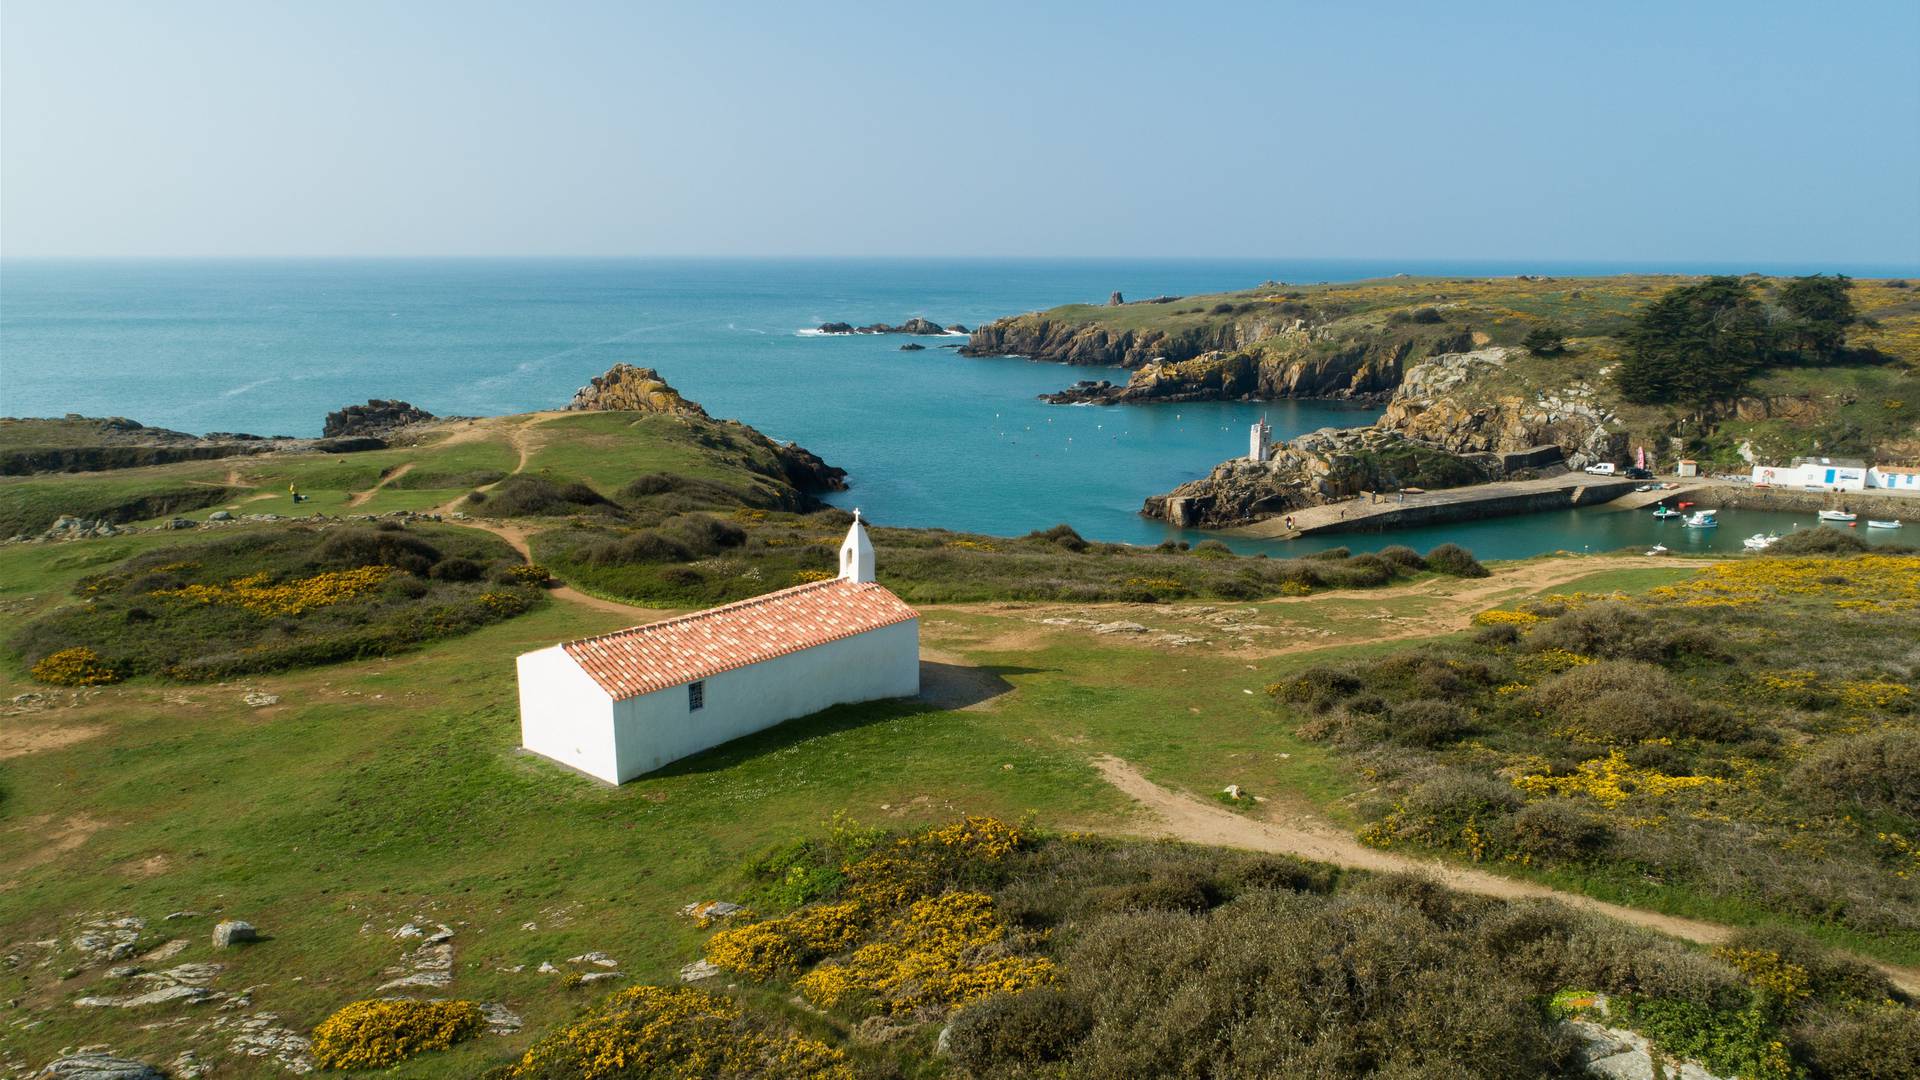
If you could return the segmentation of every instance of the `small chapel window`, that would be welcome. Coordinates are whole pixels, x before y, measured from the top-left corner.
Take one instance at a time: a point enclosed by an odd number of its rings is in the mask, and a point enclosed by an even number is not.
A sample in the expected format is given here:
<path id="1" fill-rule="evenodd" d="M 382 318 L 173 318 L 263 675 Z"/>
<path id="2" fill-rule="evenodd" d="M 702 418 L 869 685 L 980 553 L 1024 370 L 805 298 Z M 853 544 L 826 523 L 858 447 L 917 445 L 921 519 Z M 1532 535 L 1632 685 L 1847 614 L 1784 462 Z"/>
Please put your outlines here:
<path id="1" fill-rule="evenodd" d="M 704 707 L 704 681 L 697 681 L 688 684 L 688 693 L 689 711 L 698 711 Z"/>

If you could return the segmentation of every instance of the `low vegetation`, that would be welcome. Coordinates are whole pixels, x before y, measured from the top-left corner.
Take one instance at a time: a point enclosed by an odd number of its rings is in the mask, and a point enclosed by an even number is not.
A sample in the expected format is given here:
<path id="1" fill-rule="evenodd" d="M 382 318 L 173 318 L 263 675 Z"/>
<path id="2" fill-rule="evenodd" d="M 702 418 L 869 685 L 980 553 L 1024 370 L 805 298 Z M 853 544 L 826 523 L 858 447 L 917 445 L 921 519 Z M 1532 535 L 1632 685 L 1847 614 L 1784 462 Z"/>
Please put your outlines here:
<path id="1" fill-rule="evenodd" d="M 139 554 L 78 580 L 72 602 L 23 626 L 8 643 L 40 682 L 71 686 L 100 685 L 146 674 L 189 682 L 378 656 L 458 634 L 526 611 L 544 601 L 537 581 L 529 581 L 520 557 L 502 542 L 473 530 L 406 528 L 390 523 L 379 526 L 261 527 Z"/>
<path id="2" fill-rule="evenodd" d="M 1562 1019 L 1577 1015 L 1643 1031 L 1667 1056 L 1697 1058 L 1723 1074 L 1774 1080 L 1808 1076 L 1869 1078 L 1920 1053 L 1920 1022 L 1882 976 L 1788 933 L 1746 932 L 1709 954 L 1556 905 L 1465 897 L 1419 879 L 1348 872 L 1277 856 L 1039 834 L 1029 827 L 977 816 L 902 836 L 837 821 L 831 834 L 774 847 L 747 865 L 743 883 L 759 914 L 736 916 L 706 939 L 707 958 L 743 984 L 737 993 L 645 986 L 625 990 L 536 1045 L 497 1077 L 918 1076 L 943 1043 L 952 1075 L 969 1078 L 1470 1076 L 1519 1079 L 1578 1074 L 1576 1041 Z M 794 1015 L 771 1003 L 795 991 L 811 1010 L 816 1038 L 794 1031 Z"/>
<path id="3" fill-rule="evenodd" d="M 1327 588 L 1375 588 L 1426 570 L 1468 577 L 1486 573 L 1468 552 L 1450 544 L 1434 550 L 1432 563 L 1409 551 L 1410 558 L 1337 550 L 1298 560 L 1237 555 L 1219 541 L 1171 542 L 1152 548 L 1088 541 L 1064 525 L 1013 539 L 933 529 L 870 529 L 889 587 L 911 602 L 1038 600 L 1156 602 L 1188 598 L 1247 600 L 1282 595 L 1305 595 Z M 833 575 L 850 514 L 832 510 L 803 516 L 752 511 L 679 513 L 646 527 L 580 518 L 534 538 L 536 555 L 568 580 L 600 594 L 650 605 L 701 607 Z"/>
<path id="4" fill-rule="evenodd" d="M 1692 897 L 1697 911 L 1765 914 L 1855 940 L 1869 935 L 1910 955 L 1920 950 L 1920 807 L 1905 794 L 1920 780 L 1913 641 L 1920 638 L 1920 557 L 1874 554 L 1827 558 L 1759 558 L 1722 563 L 1640 599 L 1570 593 L 1480 615 L 1474 638 L 1408 650 L 1365 665 L 1318 665 L 1271 687 L 1282 718 L 1301 736 L 1331 744 L 1360 764 L 1380 787 L 1363 807 L 1362 839 L 1377 846 L 1437 849 L 1471 860 L 1545 869 L 1631 903 L 1662 892 Z"/>

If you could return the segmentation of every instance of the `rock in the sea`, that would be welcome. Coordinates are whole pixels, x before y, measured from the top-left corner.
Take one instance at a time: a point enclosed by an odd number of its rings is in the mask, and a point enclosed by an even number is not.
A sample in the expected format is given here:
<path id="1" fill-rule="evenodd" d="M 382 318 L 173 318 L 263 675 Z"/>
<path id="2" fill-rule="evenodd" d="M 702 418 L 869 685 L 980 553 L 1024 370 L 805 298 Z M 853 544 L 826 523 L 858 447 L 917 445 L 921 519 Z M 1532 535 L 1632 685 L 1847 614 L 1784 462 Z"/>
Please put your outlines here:
<path id="1" fill-rule="evenodd" d="M 970 330 L 963 324 L 956 323 L 946 326 L 945 331 L 950 334 L 969 334 Z"/>
<path id="2" fill-rule="evenodd" d="M 224 948 L 239 944 L 255 942 L 259 939 L 257 930 L 252 924 L 241 920 L 224 920 L 215 925 L 212 932 L 212 942 L 215 948 Z"/>
<path id="3" fill-rule="evenodd" d="M 914 317 L 897 326 L 884 323 L 876 323 L 858 327 L 846 322 L 827 322 L 817 328 L 817 333 L 831 335 L 862 334 L 902 334 L 928 336 L 937 336 L 949 333 L 967 333 L 966 329 L 958 323 L 944 329 L 940 324 L 922 317 Z"/>
<path id="4" fill-rule="evenodd" d="M 684 398 L 653 369 L 618 362 L 602 376 L 593 377 L 589 385 L 579 389 L 565 408 L 569 411 L 635 411 L 707 418 L 708 414 L 701 406 Z"/>
<path id="5" fill-rule="evenodd" d="M 323 428 L 323 438 L 333 438 L 348 436 L 383 436 L 401 427 L 435 419 L 434 415 L 405 401 L 371 399 L 364 405 L 350 405 L 326 416 Z"/>
<path id="6" fill-rule="evenodd" d="M 900 346 L 898 351 L 924 351 L 926 346 L 916 343 L 910 342 Z"/>
<path id="7" fill-rule="evenodd" d="M 101 1053 L 83 1053 L 59 1059 L 45 1066 L 36 1076 L 40 1080 L 166 1080 L 165 1075 L 153 1066 L 137 1060 Z"/>
<path id="8" fill-rule="evenodd" d="M 1115 290 L 1110 295 L 1107 306 L 1112 307 L 1122 306 L 1125 302 L 1121 291 Z"/>

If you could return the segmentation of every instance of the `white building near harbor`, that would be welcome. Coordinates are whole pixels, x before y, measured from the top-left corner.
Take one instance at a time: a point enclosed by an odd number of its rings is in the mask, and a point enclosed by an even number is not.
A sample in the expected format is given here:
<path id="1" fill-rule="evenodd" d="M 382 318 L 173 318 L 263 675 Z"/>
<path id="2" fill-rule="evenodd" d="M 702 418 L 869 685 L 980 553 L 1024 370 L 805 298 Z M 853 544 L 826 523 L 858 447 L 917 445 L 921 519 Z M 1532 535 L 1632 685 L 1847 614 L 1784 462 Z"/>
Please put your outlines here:
<path id="1" fill-rule="evenodd" d="M 1756 485 L 1824 491 L 1861 491 L 1869 486 L 1869 470 L 1864 461 L 1852 459 L 1814 458 L 1796 458 L 1790 466 L 1754 465 L 1750 480 Z"/>
<path id="2" fill-rule="evenodd" d="M 1269 460 L 1271 453 L 1271 428 L 1267 418 L 1263 416 L 1261 420 L 1251 425 L 1249 459 L 1255 462 L 1263 462 Z"/>
<path id="3" fill-rule="evenodd" d="M 875 552 L 857 511 L 840 553 L 840 573 L 832 579 L 804 584 L 708 610 L 530 652 L 517 658 L 523 748 L 616 785 L 705 749 L 835 705 L 919 694 L 919 614 L 875 580 Z"/>
<path id="4" fill-rule="evenodd" d="M 1867 482 L 1869 488 L 1899 490 L 1920 493 L 1920 468 L 1889 466 L 1874 466 L 1868 470 Z"/>

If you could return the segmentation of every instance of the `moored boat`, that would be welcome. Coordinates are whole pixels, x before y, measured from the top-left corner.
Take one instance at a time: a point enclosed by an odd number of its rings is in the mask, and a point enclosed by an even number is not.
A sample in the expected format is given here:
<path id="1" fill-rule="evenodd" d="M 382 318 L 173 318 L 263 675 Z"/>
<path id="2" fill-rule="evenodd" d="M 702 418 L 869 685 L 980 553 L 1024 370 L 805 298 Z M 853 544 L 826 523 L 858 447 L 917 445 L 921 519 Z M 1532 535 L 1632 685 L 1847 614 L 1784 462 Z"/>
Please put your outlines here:
<path id="1" fill-rule="evenodd" d="M 1901 528 L 1901 523 L 1898 519 L 1888 520 L 1870 520 L 1867 523 L 1868 528 L 1879 529 L 1896 529 Z"/>
<path id="2" fill-rule="evenodd" d="M 1757 533 L 1743 541 L 1743 545 L 1747 550 L 1756 551 L 1764 551 L 1779 539 L 1778 534 L 1761 534 Z"/>
<path id="3" fill-rule="evenodd" d="M 1841 522 L 1853 522 L 1857 520 L 1857 514 L 1843 510 L 1828 510 L 1824 509 L 1817 512 L 1818 520 Z"/>
<path id="4" fill-rule="evenodd" d="M 1663 504 L 1656 507 L 1653 513 L 1653 517 L 1658 520 L 1664 520 L 1670 518 L 1684 516 L 1679 511 L 1669 508 Z"/>
<path id="5" fill-rule="evenodd" d="M 1701 510 L 1690 515 L 1683 523 L 1684 528 L 1697 529 L 1715 528 L 1719 524 L 1713 510 Z"/>

